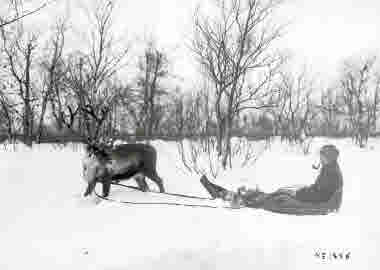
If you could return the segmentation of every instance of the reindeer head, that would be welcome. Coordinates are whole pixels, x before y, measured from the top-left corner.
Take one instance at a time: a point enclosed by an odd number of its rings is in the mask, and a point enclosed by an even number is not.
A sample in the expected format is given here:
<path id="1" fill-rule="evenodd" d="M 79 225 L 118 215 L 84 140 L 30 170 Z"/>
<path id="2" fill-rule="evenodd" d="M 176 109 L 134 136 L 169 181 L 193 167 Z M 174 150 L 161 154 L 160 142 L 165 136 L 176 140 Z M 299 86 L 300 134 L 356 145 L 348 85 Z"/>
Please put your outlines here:
<path id="1" fill-rule="evenodd" d="M 62 117 L 65 125 L 75 134 L 80 136 L 85 145 L 85 154 L 82 160 L 82 175 L 84 179 L 88 184 L 85 196 L 91 194 L 95 186 L 96 181 L 104 175 L 107 169 L 107 164 L 110 159 L 109 155 L 107 151 L 108 146 L 103 143 L 100 143 L 100 139 L 99 136 L 101 127 L 109 111 L 108 107 L 100 110 L 100 117 L 96 114 L 94 109 L 89 105 L 82 107 L 78 106 L 74 111 L 69 105 L 68 107 L 69 116 L 63 114 Z M 92 118 L 96 124 L 95 129 L 92 134 L 88 129 L 89 136 L 86 137 L 74 130 L 73 125 L 79 110 L 80 110 L 87 116 Z"/>
<path id="2" fill-rule="evenodd" d="M 106 162 L 109 161 L 110 158 L 108 153 L 107 152 L 107 148 L 109 148 L 110 147 L 99 143 L 95 143 L 88 141 L 90 142 L 86 143 L 85 150 L 85 152 L 88 157 L 94 157 L 98 159 L 98 160 L 102 162 Z"/>

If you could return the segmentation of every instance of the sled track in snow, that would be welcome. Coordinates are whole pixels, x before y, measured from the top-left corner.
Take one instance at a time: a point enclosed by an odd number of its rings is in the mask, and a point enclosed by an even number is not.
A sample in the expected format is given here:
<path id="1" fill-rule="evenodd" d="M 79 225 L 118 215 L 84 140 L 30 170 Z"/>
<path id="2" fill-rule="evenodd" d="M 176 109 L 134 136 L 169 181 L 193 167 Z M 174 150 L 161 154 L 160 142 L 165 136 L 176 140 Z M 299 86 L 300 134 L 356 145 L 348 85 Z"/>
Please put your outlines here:
<path id="1" fill-rule="evenodd" d="M 138 205 L 161 205 L 178 206 L 198 208 L 229 209 L 239 209 L 228 206 L 219 206 L 203 204 L 189 204 L 185 203 L 167 202 L 141 202 L 121 200 L 118 200 L 107 197 L 105 197 L 99 194 L 94 190 L 95 195 L 100 199 L 121 204 Z M 206 197 L 202 197 L 182 194 L 176 193 L 172 193 L 151 191 L 147 191 L 145 192 L 151 193 L 162 194 L 174 197 L 183 198 L 203 200 L 213 201 L 214 199 Z M 113 185 L 136 190 L 142 192 L 138 187 L 120 184 L 121 183 L 112 182 L 111 184 Z"/>

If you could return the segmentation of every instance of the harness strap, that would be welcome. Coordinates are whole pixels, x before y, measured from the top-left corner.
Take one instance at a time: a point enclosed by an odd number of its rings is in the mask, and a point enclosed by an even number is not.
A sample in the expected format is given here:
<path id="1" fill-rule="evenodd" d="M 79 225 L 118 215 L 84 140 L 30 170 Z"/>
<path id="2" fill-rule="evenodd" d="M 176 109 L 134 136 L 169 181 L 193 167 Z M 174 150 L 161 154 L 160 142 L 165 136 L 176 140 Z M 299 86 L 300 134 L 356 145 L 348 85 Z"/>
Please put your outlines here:
<path id="1" fill-rule="evenodd" d="M 214 198 L 207 197 L 203 197 L 191 195 L 187 195 L 178 193 L 174 193 L 162 192 L 155 191 L 151 190 L 153 191 L 145 191 L 151 193 L 163 194 L 171 196 L 187 198 L 190 198 L 204 200 L 214 200 Z M 127 185 L 121 184 L 113 181 L 111 184 L 114 185 L 123 187 L 137 190 L 141 191 L 138 187 Z"/>
<path id="2" fill-rule="evenodd" d="M 180 206 L 188 207 L 201 208 L 211 208 L 215 209 L 219 208 L 226 209 L 234 209 L 236 208 L 225 206 L 220 207 L 216 206 L 209 205 L 195 204 L 178 203 L 170 202 L 138 202 L 121 200 L 117 200 L 107 197 L 105 197 L 99 194 L 94 190 L 95 195 L 99 198 L 105 200 L 122 204 L 139 205 L 159 205 Z M 163 192 L 162 193 L 154 191 L 147 191 L 153 193 L 158 193 L 177 197 L 190 198 L 202 200 L 208 200 L 212 201 L 214 199 L 203 197 L 193 196 L 189 195 L 173 193 L 169 193 Z M 114 182 L 111 182 L 112 185 L 122 186 L 123 187 L 133 189 L 140 191 L 141 191 L 139 188 L 132 186 L 125 185 Z"/>

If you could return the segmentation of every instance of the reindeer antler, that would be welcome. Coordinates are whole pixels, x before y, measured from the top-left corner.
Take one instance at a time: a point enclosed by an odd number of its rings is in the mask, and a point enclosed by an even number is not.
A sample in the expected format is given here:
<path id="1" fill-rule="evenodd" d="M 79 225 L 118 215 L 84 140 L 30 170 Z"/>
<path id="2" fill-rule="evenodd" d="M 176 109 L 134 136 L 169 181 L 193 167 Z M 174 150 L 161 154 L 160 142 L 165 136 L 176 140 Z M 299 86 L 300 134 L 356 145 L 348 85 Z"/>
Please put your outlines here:
<path id="1" fill-rule="evenodd" d="M 74 112 L 70 105 L 67 105 L 67 107 L 69 111 L 69 117 L 70 121 L 68 123 L 66 120 L 66 116 L 64 112 L 62 110 L 61 113 L 61 118 L 63 122 L 66 126 L 68 128 L 71 130 L 73 130 L 73 124 L 75 120 L 75 116 L 76 116 L 79 110 L 79 106 L 78 105 Z"/>
<path id="2" fill-rule="evenodd" d="M 97 140 L 101 127 L 107 116 L 110 110 L 111 109 L 107 106 L 103 107 L 100 111 L 100 116 L 97 115 L 94 109 L 94 107 L 89 104 L 86 104 L 82 109 L 82 111 L 93 118 L 96 122 L 96 129 L 94 135 L 94 139 Z"/>
<path id="3" fill-rule="evenodd" d="M 85 138 L 80 132 L 76 131 L 73 127 L 74 122 L 79 111 L 80 107 L 78 104 L 75 110 L 69 105 L 65 106 L 67 107 L 69 113 L 68 118 L 64 111 L 61 111 L 61 117 L 62 121 L 67 128 L 74 134 L 80 137 L 83 141 L 89 145 L 93 143 L 91 141 L 89 138 Z M 66 119 L 69 118 L 69 120 Z"/>
<path id="4" fill-rule="evenodd" d="M 102 123 L 105 119 L 110 110 L 110 109 L 108 106 L 101 109 L 101 117 L 98 117 L 95 112 L 93 107 L 91 105 L 87 104 L 82 109 L 82 111 L 86 113 L 91 116 L 91 117 L 95 119 L 95 120 L 98 124 L 102 124 Z"/>
<path id="5" fill-rule="evenodd" d="M 97 121 L 98 121 L 98 119 L 97 115 L 96 115 L 94 110 L 93 107 L 88 104 L 86 105 L 82 108 L 82 110 L 83 112 L 89 115 Z"/>
<path id="6" fill-rule="evenodd" d="M 67 105 L 68 114 L 63 111 L 60 112 L 63 123 L 73 134 L 80 136 L 82 140 L 86 143 L 88 148 L 88 152 L 102 151 L 103 149 L 98 143 L 98 137 L 100 129 L 108 114 L 111 109 L 107 107 L 103 107 L 100 111 L 100 115 L 98 116 L 95 111 L 93 107 L 89 104 L 83 106 L 77 105 L 74 111 L 71 105 Z M 73 128 L 75 119 L 79 111 L 80 110 L 94 119 L 96 123 L 96 129 L 94 133 L 92 139 L 90 134 L 88 134 L 88 138 Z"/>

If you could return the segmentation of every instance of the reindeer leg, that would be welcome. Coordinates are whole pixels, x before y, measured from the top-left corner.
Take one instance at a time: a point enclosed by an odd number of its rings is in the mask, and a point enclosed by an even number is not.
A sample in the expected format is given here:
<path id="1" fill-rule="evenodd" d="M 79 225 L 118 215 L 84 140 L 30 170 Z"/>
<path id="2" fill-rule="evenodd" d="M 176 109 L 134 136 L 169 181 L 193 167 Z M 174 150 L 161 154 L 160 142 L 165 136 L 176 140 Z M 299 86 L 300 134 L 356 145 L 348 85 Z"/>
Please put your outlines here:
<path id="1" fill-rule="evenodd" d="M 112 175 L 108 172 L 110 171 L 106 170 L 103 176 L 102 185 L 102 191 L 103 197 L 108 197 L 110 190 L 112 179 Z"/>
<path id="2" fill-rule="evenodd" d="M 153 171 L 155 172 L 149 172 L 149 170 L 146 174 L 146 176 L 156 183 L 158 186 L 161 193 L 164 193 L 165 191 L 163 183 L 163 180 L 158 176 L 157 172 Z"/>
<path id="3" fill-rule="evenodd" d="M 140 189 L 145 192 L 146 191 L 150 190 L 149 189 L 148 185 L 145 179 L 145 176 L 141 174 L 136 174 L 136 176 L 134 177 Z"/>
<path id="4" fill-rule="evenodd" d="M 102 191 L 103 197 L 108 197 L 110 190 L 111 183 L 110 181 L 106 181 L 102 183 Z"/>
<path id="5" fill-rule="evenodd" d="M 88 184 L 87 188 L 84 194 L 84 198 L 85 197 L 91 194 L 93 191 L 96 185 L 96 181 L 95 181 L 88 183 Z"/>

